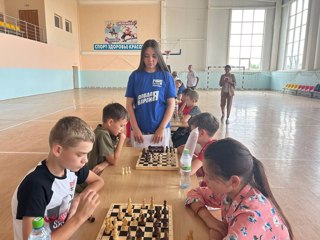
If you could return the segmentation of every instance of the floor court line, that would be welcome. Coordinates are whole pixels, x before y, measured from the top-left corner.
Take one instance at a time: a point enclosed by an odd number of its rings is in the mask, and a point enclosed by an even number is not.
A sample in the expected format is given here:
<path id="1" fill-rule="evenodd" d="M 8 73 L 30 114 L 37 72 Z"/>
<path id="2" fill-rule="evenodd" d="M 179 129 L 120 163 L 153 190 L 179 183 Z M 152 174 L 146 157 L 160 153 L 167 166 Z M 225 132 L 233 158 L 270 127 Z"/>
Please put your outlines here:
<path id="1" fill-rule="evenodd" d="M 0 151 L 0 154 L 48 154 L 48 152 L 14 152 L 4 151 Z"/>
<path id="2" fill-rule="evenodd" d="M 0 129 L 0 132 L 3 131 L 19 126 L 30 122 L 35 121 L 41 118 L 52 115 L 53 114 L 66 110 L 71 108 L 75 108 L 72 106 L 68 107 L 67 107 L 60 110 L 58 110 L 54 112 L 43 115 L 36 118 L 31 119 L 20 123 L 18 124 L 13 125 L 3 129 Z"/>

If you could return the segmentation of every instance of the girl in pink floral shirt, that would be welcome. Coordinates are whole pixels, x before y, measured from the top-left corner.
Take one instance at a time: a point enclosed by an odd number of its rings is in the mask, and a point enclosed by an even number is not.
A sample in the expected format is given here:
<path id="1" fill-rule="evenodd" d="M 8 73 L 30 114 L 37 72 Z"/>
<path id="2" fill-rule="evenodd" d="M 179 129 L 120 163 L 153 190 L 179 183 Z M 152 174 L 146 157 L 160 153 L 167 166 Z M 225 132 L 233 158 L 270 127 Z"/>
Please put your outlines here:
<path id="1" fill-rule="evenodd" d="M 210 230 L 210 239 L 239 240 L 288 240 L 293 239 L 293 234 L 290 225 L 274 197 L 269 186 L 262 163 L 254 157 L 251 154 L 247 148 L 239 142 L 231 138 L 227 138 L 218 141 L 207 148 L 204 154 L 203 168 L 205 175 L 205 180 L 208 187 L 191 190 L 188 194 L 186 205 L 190 205 L 193 210 L 206 224 Z M 221 208 L 222 222 L 213 217 L 207 209 L 206 205 L 208 206 Z"/>

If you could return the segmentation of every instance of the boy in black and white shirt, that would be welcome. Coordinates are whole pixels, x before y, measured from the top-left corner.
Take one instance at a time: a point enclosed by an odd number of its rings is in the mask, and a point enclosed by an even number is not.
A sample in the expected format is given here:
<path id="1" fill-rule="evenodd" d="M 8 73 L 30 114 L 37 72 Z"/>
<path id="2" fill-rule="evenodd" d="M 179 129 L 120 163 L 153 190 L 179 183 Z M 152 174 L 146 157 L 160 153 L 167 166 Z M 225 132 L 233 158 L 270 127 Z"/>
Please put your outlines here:
<path id="1" fill-rule="evenodd" d="M 50 151 L 47 159 L 39 163 L 37 167 L 30 171 L 20 184 L 13 195 L 12 202 L 13 225 L 14 231 L 14 239 L 27 239 L 32 229 L 32 219 L 39 216 L 43 217 L 50 227 L 52 232 L 51 239 L 68 239 L 91 215 L 100 202 L 97 192 L 103 187 L 104 183 L 102 179 L 94 173 L 89 170 L 85 164 L 87 161 L 87 154 L 91 151 L 94 140 L 94 134 L 91 128 L 82 119 L 75 117 L 66 117 L 59 120 L 51 130 L 49 139 Z M 74 198 L 76 184 L 86 182 L 90 185 L 80 194 Z"/>

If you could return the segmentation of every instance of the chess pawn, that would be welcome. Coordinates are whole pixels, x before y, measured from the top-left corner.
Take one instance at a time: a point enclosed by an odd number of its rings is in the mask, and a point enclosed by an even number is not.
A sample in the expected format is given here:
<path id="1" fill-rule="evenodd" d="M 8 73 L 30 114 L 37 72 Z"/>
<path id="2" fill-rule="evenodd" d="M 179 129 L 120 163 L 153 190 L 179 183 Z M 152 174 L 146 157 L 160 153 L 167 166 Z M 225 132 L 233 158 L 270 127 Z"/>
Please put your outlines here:
<path id="1" fill-rule="evenodd" d="M 132 205 L 131 198 L 128 198 L 127 212 L 131 217 L 132 215 Z"/>
<path id="2" fill-rule="evenodd" d="M 128 228 L 128 231 L 127 235 L 126 240 L 132 240 L 131 231 L 130 225 Z"/>
<path id="3" fill-rule="evenodd" d="M 169 240 L 169 234 L 167 229 L 166 231 L 165 229 L 164 234 L 163 240 Z"/>
<path id="4" fill-rule="evenodd" d="M 119 240 L 119 233 L 117 229 L 118 228 L 114 228 L 113 232 L 112 233 L 113 240 Z"/>
<path id="5" fill-rule="evenodd" d="M 128 229 L 128 220 L 125 218 L 123 218 L 122 223 L 121 229 L 124 231 L 127 231 Z"/>
<path id="6" fill-rule="evenodd" d="M 143 234 L 143 232 L 139 226 L 136 232 L 136 239 L 138 240 L 142 240 Z"/>
<path id="7" fill-rule="evenodd" d="M 128 169 L 128 173 L 131 174 L 131 167 L 129 165 Z"/>
<path id="8" fill-rule="evenodd" d="M 151 197 L 150 208 L 150 209 L 154 209 L 154 201 L 153 197 Z"/>
<path id="9" fill-rule="evenodd" d="M 125 175 L 125 172 L 123 166 L 122 169 L 122 175 Z"/>
<path id="10" fill-rule="evenodd" d="M 133 219 L 131 223 L 133 223 L 130 225 L 134 226 L 137 226 L 138 224 L 135 213 L 133 216 Z"/>
<path id="11" fill-rule="evenodd" d="M 143 199 L 142 208 L 145 208 L 146 206 L 146 202 L 145 198 Z"/>
<path id="12" fill-rule="evenodd" d="M 129 168 L 125 167 L 125 174 L 126 174 L 130 173 L 128 171 L 128 169 Z"/>
<path id="13" fill-rule="evenodd" d="M 119 211 L 117 216 L 118 220 L 122 220 L 124 216 L 124 213 L 122 212 L 122 208 L 123 207 L 119 206 Z"/>
<path id="14" fill-rule="evenodd" d="M 109 235 L 113 229 L 113 226 L 111 222 L 110 217 L 107 217 L 106 219 L 106 223 L 105 232 L 108 236 Z"/>

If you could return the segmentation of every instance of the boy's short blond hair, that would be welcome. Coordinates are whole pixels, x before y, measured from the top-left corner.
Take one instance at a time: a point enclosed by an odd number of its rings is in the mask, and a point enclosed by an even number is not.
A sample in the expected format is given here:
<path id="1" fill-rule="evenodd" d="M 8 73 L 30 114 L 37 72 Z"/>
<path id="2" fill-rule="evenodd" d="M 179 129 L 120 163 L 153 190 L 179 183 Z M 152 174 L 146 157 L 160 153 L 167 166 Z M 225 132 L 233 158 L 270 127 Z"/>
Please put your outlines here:
<path id="1" fill-rule="evenodd" d="M 70 117 L 65 117 L 59 120 L 51 130 L 49 137 L 49 144 L 51 148 L 53 144 L 58 144 L 64 147 L 75 147 L 80 141 L 90 142 L 94 143 L 95 139 L 95 135 L 92 129 L 86 122 L 79 118 L 72 116 L 68 116 Z"/>
<path id="2" fill-rule="evenodd" d="M 198 92 L 194 91 L 196 90 L 190 90 L 192 91 L 188 91 L 186 94 L 186 96 L 187 96 L 191 99 L 189 100 L 194 100 L 196 103 L 199 99 L 199 95 Z"/>

